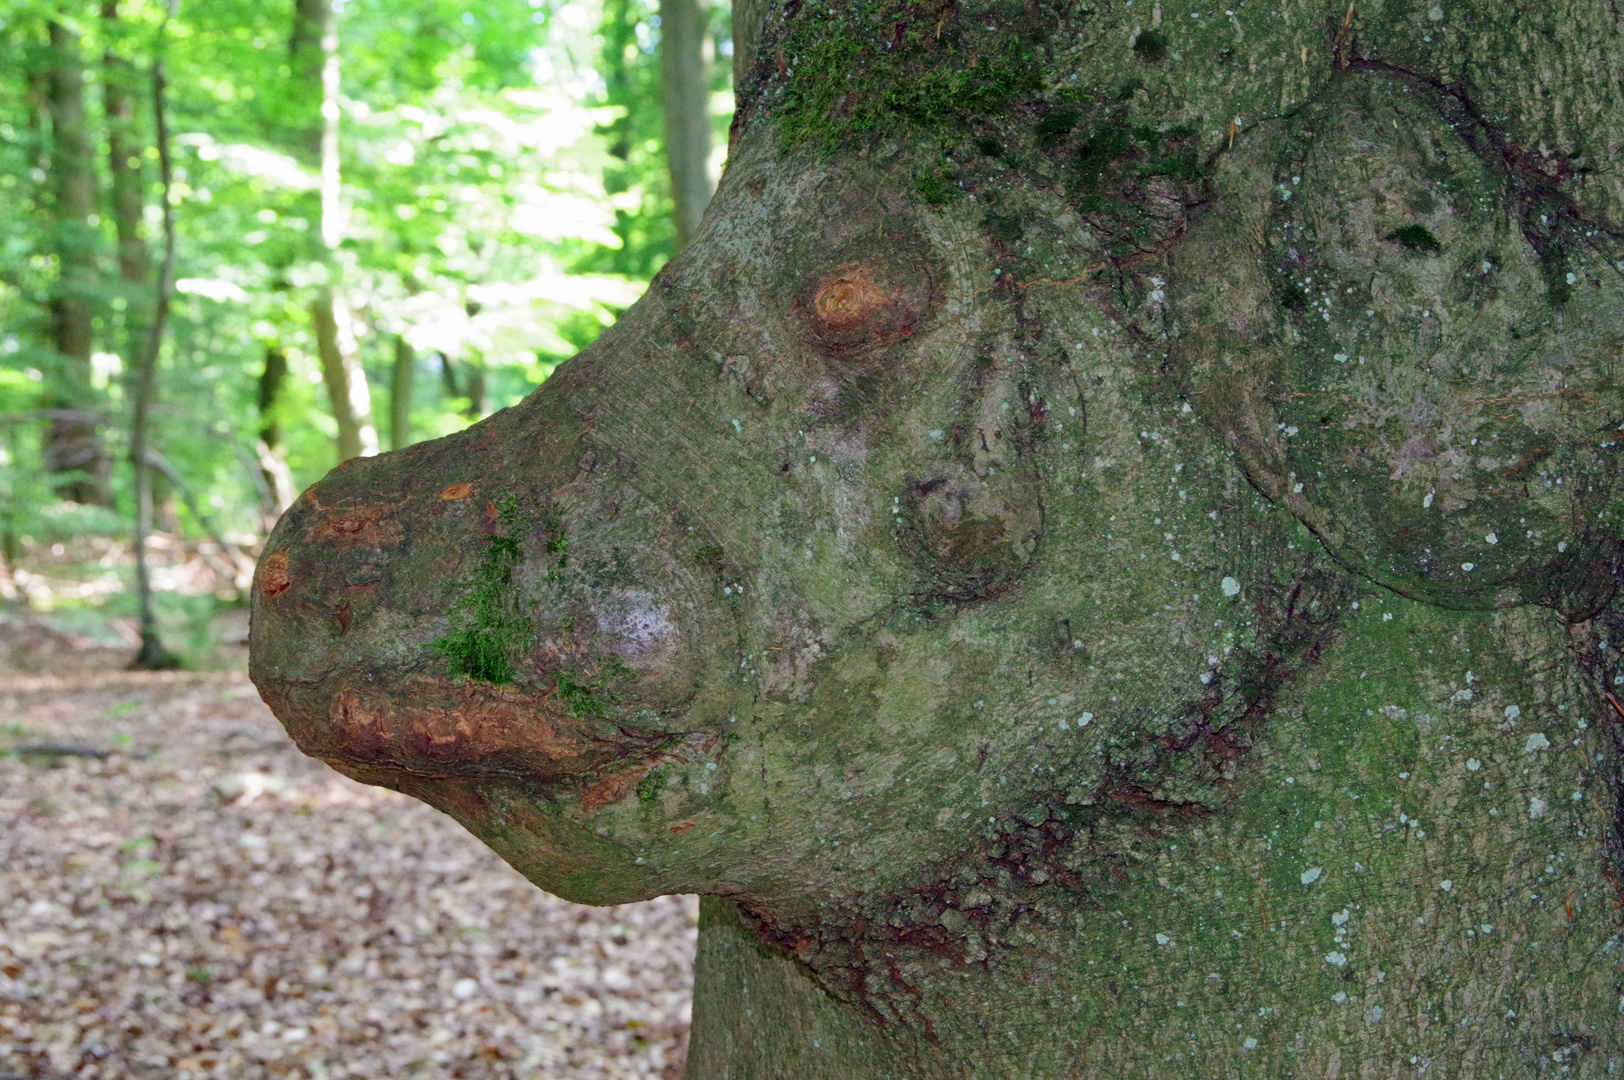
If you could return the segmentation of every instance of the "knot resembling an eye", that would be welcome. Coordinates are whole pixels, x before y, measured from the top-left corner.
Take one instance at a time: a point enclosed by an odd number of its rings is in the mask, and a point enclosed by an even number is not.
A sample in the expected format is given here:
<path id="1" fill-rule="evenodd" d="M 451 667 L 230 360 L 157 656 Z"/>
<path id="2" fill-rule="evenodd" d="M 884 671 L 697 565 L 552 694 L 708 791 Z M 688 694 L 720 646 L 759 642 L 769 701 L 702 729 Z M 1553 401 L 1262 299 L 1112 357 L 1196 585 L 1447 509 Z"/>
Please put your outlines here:
<path id="1" fill-rule="evenodd" d="M 820 288 L 814 298 L 815 317 L 823 326 L 833 330 L 843 330 L 867 322 L 890 306 L 888 296 L 873 280 L 866 269 L 859 264 L 849 268 L 845 268 Z"/>
<path id="2" fill-rule="evenodd" d="M 881 256 L 858 261 L 844 262 L 807 283 L 792 313 L 815 348 L 829 357 L 847 360 L 870 357 L 874 350 L 909 337 L 931 309 L 932 277 L 919 266 Z"/>

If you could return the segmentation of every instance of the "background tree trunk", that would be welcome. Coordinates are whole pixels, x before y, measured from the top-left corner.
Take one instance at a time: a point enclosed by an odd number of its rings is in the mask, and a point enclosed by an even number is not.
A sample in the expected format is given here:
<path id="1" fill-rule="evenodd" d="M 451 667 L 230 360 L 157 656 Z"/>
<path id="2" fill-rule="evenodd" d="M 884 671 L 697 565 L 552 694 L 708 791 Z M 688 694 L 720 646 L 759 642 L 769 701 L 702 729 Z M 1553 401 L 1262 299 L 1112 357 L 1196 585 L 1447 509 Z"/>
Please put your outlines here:
<path id="1" fill-rule="evenodd" d="M 443 808 L 539 885 L 578 902 L 617 903 L 674 891 L 703 893 L 689 1078 L 1617 1076 L 1624 1068 L 1624 836 L 1624 649 L 1623 415 L 1624 95 L 1624 43 L 1606 0 L 1557 10 L 1500 3 L 1425 10 L 1101 6 L 776 8 L 740 86 L 730 163 L 705 230 L 614 326 L 522 403 L 467 431 L 329 475 L 278 524 L 254 590 L 253 678 L 306 752 Z"/>
<path id="2" fill-rule="evenodd" d="M 255 446 L 258 468 L 273 502 L 273 518 L 280 515 L 291 503 L 294 495 L 291 471 L 283 455 L 280 407 L 282 390 L 288 374 L 287 353 L 277 344 L 266 345 L 264 364 L 257 388 L 257 408 L 260 420 L 260 427 Z"/>
<path id="3" fill-rule="evenodd" d="M 714 185 L 708 169 L 711 141 L 709 106 L 710 76 L 705 54 L 709 12 L 700 0 L 660 0 L 660 53 L 666 148 L 679 248 L 692 237 L 710 200 Z"/>
<path id="4" fill-rule="evenodd" d="M 91 220 L 96 208 L 96 185 L 84 99 L 84 67 L 80 35 L 61 21 L 50 22 L 49 93 L 52 133 L 51 178 L 54 200 L 58 281 L 52 300 L 53 343 L 58 355 L 51 383 L 52 407 L 84 413 L 94 412 L 100 404 L 91 384 L 91 355 L 93 347 L 93 314 L 98 288 L 95 260 L 99 237 Z M 58 418 L 50 422 L 45 445 L 46 468 L 53 473 L 83 473 L 57 486 L 63 498 L 94 505 L 111 506 L 108 460 L 96 422 L 90 419 Z"/>
<path id="5" fill-rule="evenodd" d="M 102 0 L 101 15 L 109 43 L 103 55 L 103 95 L 107 129 L 111 208 L 118 242 L 118 263 L 123 284 L 125 340 L 124 354 L 133 365 L 145 340 L 146 313 L 151 303 L 151 256 L 142 232 L 145 204 L 143 153 L 145 146 L 135 120 L 139 95 L 136 72 L 129 60 L 118 52 L 121 29 L 116 0 Z"/>
<path id="6" fill-rule="evenodd" d="M 379 449 L 378 438 L 371 412 L 370 393 L 349 321 L 349 314 L 331 289 L 321 289 L 311 303 L 311 313 L 323 378 L 332 414 L 337 424 L 337 450 L 340 462 L 356 457 L 376 455 Z"/>
<path id="7" fill-rule="evenodd" d="M 413 442 L 411 421 L 416 358 L 413 350 L 404 335 L 394 335 L 394 352 L 390 388 L 390 448 L 398 451 Z"/>
<path id="8" fill-rule="evenodd" d="M 159 159 L 164 249 L 148 333 L 132 374 L 132 418 L 130 432 L 130 458 L 134 473 L 136 510 L 133 537 L 141 644 L 130 666 L 141 670 L 162 670 L 178 667 L 181 659 L 164 646 L 156 614 L 147 549 L 153 523 L 154 498 L 153 479 L 157 451 L 151 446 L 151 413 L 157 391 L 157 375 L 175 279 L 175 224 L 171 194 L 173 175 L 166 108 L 165 33 L 179 0 L 169 0 L 152 69 L 152 98 L 155 140 Z"/>
<path id="9" fill-rule="evenodd" d="M 296 0 L 290 54 L 296 104 L 303 106 L 298 141 L 308 155 L 313 149 L 320 172 L 319 239 L 328 274 L 328 284 L 317 289 L 309 307 L 328 399 L 337 428 L 338 461 L 378 454 L 379 442 L 371 412 L 370 393 L 342 297 L 342 265 L 335 256 L 344 232 L 340 160 L 340 65 L 335 12 L 329 0 Z"/>

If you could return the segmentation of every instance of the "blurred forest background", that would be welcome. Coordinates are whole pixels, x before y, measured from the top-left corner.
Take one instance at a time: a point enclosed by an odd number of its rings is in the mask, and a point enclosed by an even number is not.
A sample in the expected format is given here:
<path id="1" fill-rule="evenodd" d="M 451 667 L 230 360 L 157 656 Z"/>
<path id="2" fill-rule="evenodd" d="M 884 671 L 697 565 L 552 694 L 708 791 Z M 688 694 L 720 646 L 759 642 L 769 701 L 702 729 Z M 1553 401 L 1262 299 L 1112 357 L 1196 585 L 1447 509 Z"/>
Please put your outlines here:
<path id="1" fill-rule="evenodd" d="M 729 10 L 694 0 L 7 0 L 0 4 L 0 668 L 49 672 L 90 645 L 110 664 L 207 667 L 240 662 L 250 573 L 266 534 L 290 499 L 340 461 L 442 436 L 520 400 L 629 307 L 695 224 L 721 166 L 731 112 Z"/>

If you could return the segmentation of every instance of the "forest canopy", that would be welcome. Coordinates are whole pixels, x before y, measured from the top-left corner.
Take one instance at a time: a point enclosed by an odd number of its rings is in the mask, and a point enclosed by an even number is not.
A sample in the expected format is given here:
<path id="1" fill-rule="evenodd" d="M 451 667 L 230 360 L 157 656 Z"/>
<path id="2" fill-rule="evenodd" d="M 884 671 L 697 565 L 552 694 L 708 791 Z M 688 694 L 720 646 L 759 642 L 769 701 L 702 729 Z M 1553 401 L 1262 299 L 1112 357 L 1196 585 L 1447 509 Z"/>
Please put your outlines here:
<path id="1" fill-rule="evenodd" d="M 371 453 L 454 432 L 522 398 L 627 308 L 677 247 L 661 107 L 659 7 L 648 0 L 425 2 L 356 0 L 20 2 L 0 13 L 0 549 L 0 592 L 60 619 L 133 613 L 130 531 L 137 500 L 130 451 L 134 377 L 155 322 L 162 322 L 144 460 L 152 470 L 157 603 L 166 625 L 185 627 L 238 600 L 259 542 L 289 498 L 352 453 Z M 703 11 L 712 177 L 719 171 L 730 113 L 728 10 Z M 173 215 L 172 303 L 165 321 L 153 317 L 163 284 L 165 172 L 161 149 L 168 149 L 167 200 Z M 162 73 L 167 148 L 159 145 L 154 74 Z"/>

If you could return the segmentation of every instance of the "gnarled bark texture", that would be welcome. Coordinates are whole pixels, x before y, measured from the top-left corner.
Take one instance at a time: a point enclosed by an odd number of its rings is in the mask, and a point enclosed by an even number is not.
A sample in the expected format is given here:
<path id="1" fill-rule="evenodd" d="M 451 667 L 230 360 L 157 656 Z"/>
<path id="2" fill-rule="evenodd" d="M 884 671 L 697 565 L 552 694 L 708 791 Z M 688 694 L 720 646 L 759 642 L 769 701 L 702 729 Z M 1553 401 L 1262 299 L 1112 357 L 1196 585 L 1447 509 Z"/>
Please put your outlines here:
<path id="1" fill-rule="evenodd" d="M 623 320 L 528 399 L 458 435 L 338 469 L 295 504 L 269 543 L 255 590 L 253 673 L 262 692 L 306 752 L 445 809 L 545 889 L 593 904 L 685 891 L 704 893 L 691 1077 L 1612 1076 L 1624 1069 L 1620 814 L 1618 439 L 1624 298 L 1624 41 L 1609 3 L 1206 7 L 1033 2 L 925 6 L 883 2 L 769 9 L 742 89 L 729 169 L 697 236 Z"/>

